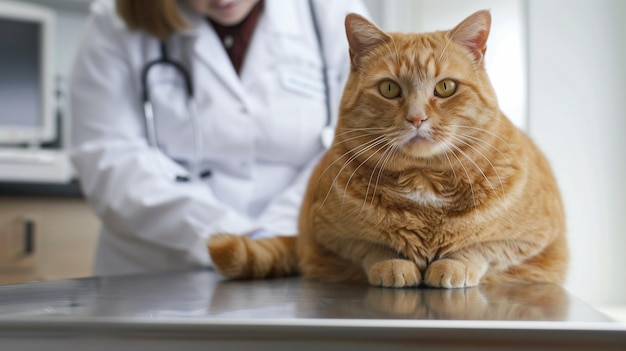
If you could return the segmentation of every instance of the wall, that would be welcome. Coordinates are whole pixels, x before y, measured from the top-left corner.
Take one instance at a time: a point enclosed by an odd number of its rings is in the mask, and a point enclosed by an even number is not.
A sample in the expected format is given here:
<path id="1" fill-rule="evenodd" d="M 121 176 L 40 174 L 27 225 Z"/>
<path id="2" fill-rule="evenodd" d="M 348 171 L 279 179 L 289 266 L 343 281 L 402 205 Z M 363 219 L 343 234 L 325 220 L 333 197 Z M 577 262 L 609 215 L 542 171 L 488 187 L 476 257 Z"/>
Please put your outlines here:
<path id="1" fill-rule="evenodd" d="M 86 12 L 74 11 L 66 11 L 57 11 L 57 34 L 55 43 L 57 46 L 55 68 L 56 66 L 57 74 L 67 78 L 69 72 L 80 41 L 87 14 Z"/>
<path id="2" fill-rule="evenodd" d="M 71 133 L 69 129 L 71 115 L 70 117 L 67 105 L 68 83 L 69 75 L 74 58 L 82 35 L 87 13 L 74 10 L 64 10 L 57 13 L 57 32 L 56 43 L 57 47 L 55 64 L 57 77 L 57 88 L 60 94 L 58 101 L 63 120 L 62 127 L 62 145 L 70 145 L 70 137 Z"/>
<path id="3" fill-rule="evenodd" d="M 626 253 L 625 217 L 626 199 L 626 157 L 624 153 L 626 149 L 626 70 L 624 66 L 626 59 L 626 3 L 620 0 L 531 0 L 529 5 L 530 83 L 530 108 L 529 131 L 551 161 L 561 188 L 568 216 L 569 237 L 572 260 L 567 287 L 576 294 L 597 305 L 626 304 Z"/>

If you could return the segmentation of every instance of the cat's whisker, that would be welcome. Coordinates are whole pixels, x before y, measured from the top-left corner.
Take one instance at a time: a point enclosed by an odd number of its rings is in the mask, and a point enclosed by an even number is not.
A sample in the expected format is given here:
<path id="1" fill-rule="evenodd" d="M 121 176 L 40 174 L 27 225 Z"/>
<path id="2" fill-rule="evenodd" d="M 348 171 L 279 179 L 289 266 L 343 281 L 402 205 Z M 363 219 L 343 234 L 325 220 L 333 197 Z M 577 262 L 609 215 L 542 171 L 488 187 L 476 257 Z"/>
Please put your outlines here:
<path id="1" fill-rule="evenodd" d="M 358 132 L 364 132 L 358 135 L 349 137 L 342 140 L 338 142 L 335 142 L 335 145 L 340 145 L 349 141 L 365 137 L 370 138 L 374 136 L 380 137 L 385 133 L 386 129 L 381 127 L 374 127 L 370 128 L 363 128 L 341 129 L 347 131 L 336 135 L 335 138 L 336 139 L 340 138 L 348 134 Z"/>
<path id="2" fill-rule="evenodd" d="M 362 138 L 372 138 L 372 134 L 368 133 L 365 133 L 358 135 L 347 138 L 335 143 L 335 145 L 340 145 L 347 142 L 357 139 Z"/>
<path id="3" fill-rule="evenodd" d="M 335 159 L 321 174 L 320 176 L 326 173 L 331 166 L 332 166 L 338 161 L 349 154 L 353 152 L 356 148 L 355 149 L 351 149 L 347 151 L 343 154 Z M 369 135 L 365 134 L 361 134 L 363 135 L 360 135 L 345 139 L 340 142 L 339 142 L 334 145 L 339 145 L 345 142 L 357 139 L 363 137 L 369 137 Z M 381 138 L 383 136 L 380 136 L 363 144 L 358 145 L 357 148 L 368 144 L 373 142 L 377 139 Z"/>
<path id="4" fill-rule="evenodd" d="M 369 128 L 342 128 L 337 130 L 337 132 L 341 131 L 342 132 L 337 134 L 336 133 L 335 138 L 343 136 L 347 134 L 353 133 L 356 132 L 366 132 L 361 135 L 370 135 L 375 134 L 370 132 L 384 132 L 386 128 L 378 127 L 371 127 Z"/>
<path id="5" fill-rule="evenodd" d="M 373 205 L 373 203 L 378 186 L 383 171 L 389 161 L 390 160 L 396 155 L 398 148 L 398 144 L 393 143 L 388 154 L 380 168 L 378 174 L 371 200 L 370 204 Z"/>
<path id="6" fill-rule="evenodd" d="M 385 148 L 389 143 L 387 138 L 383 138 L 376 143 L 371 145 L 366 149 L 361 151 L 359 154 L 360 155 L 364 153 L 381 144 L 384 144 L 381 146 L 363 161 L 355 168 L 349 177 L 344 188 L 342 199 L 342 203 L 341 204 L 339 217 L 342 216 L 345 199 L 349 185 L 353 177 L 360 168 L 365 164 L 373 157 L 379 153 L 381 149 Z M 339 173 L 341 173 L 341 169 Z"/>
<path id="7" fill-rule="evenodd" d="M 336 163 L 343 158 L 352 152 L 354 150 L 348 150 L 343 154 L 336 158 L 333 162 L 328 165 L 320 175 L 317 180 L 315 184 L 314 189 L 317 189 L 318 183 L 319 185 L 319 180 L 322 179 L 323 175 Z M 358 138 L 359 137 L 355 137 L 354 139 Z"/>
<path id="8" fill-rule="evenodd" d="M 489 150 L 485 147 L 488 146 L 490 147 L 500 154 L 503 158 L 507 158 L 508 156 L 504 154 L 501 150 L 492 144 L 483 139 L 474 136 L 462 134 L 457 134 L 458 137 L 461 137 L 465 139 L 469 139 L 471 141 L 475 142 L 476 145 L 480 145 L 483 149 L 483 150 L 487 151 Z"/>
<path id="9" fill-rule="evenodd" d="M 342 158 L 348 154 L 352 154 L 344 163 L 339 170 L 336 175 L 329 187 L 323 202 L 322 203 L 319 208 L 321 209 L 324 205 L 328 199 L 332 190 L 335 186 L 339 177 L 344 170 L 349 164 L 360 156 L 378 145 L 384 141 L 385 137 L 381 135 L 369 141 L 364 144 L 361 144 L 354 148 L 345 152 L 344 154 L 340 156 L 327 167 L 324 171 L 325 172 L 335 163 Z M 317 179 L 321 179 L 321 175 L 320 177 Z"/>
<path id="10" fill-rule="evenodd" d="M 372 172 L 369 179 L 367 188 L 365 194 L 363 204 L 359 212 L 354 218 L 358 218 L 364 209 L 367 202 L 369 192 L 374 175 L 380 163 L 380 168 L 378 173 L 378 177 L 373 191 L 372 198 L 372 204 L 374 199 L 380 177 L 386 163 L 392 150 L 394 149 L 395 145 L 391 140 L 387 140 L 387 142 L 380 148 L 386 148 L 386 149 L 373 167 Z"/>
<path id="11" fill-rule="evenodd" d="M 373 168 L 369 178 L 368 183 L 364 197 L 364 203 L 361 209 L 356 217 L 362 212 L 368 197 L 368 196 L 371 186 L 372 181 L 377 168 L 379 165 L 383 160 L 387 153 L 389 152 L 390 148 L 388 148 L 383 152 L 383 156 L 379 157 L 376 163 Z M 387 141 L 382 147 L 381 149 L 386 147 L 390 145 L 390 141 Z"/>
<path id="12" fill-rule="evenodd" d="M 489 134 L 495 137 L 508 147 L 514 157 L 516 153 L 514 151 L 511 145 L 504 139 L 501 136 L 494 132 L 483 128 L 473 126 L 461 125 L 453 124 L 455 125 L 450 125 L 450 127 L 465 128 L 475 130 Z"/>
<path id="13" fill-rule="evenodd" d="M 445 144 L 443 145 L 446 149 L 447 152 L 444 153 L 444 155 L 447 160 L 454 177 L 455 181 L 455 183 L 458 179 L 454 168 L 450 159 L 448 155 L 448 152 L 452 153 L 452 151 L 446 142 Z"/>
<path id="14" fill-rule="evenodd" d="M 457 146 L 451 143 L 446 141 L 445 143 L 446 147 L 452 147 L 454 150 L 452 150 L 451 154 L 455 157 L 463 169 L 466 175 L 472 196 L 475 211 L 477 209 L 477 205 L 476 201 L 475 194 L 472 183 L 472 180 L 467 169 L 461 160 L 456 154 L 454 151 L 455 150 L 460 152 L 462 152 Z"/>
<path id="15" fill-rule="evenodd" d="M 480 167 L 474 160 L 461 149 L 457 146 L 453 144 L 450 144 L 475 167 L 481 174 L 486 181 L 489 186 L 492 190 L 497 199 L 502 203 L 505 210 L 509 215 L 511 215 L 505 202 L 502 197 L 499 196 L 493 185 L 482 169 Z M 458 138 L 457 141 L 461 141 Z M 477 150 L 474 148 L 475 152 Z M 467 146 L 471 147 L 470 145 Z M 496 173 L 497 175 L 497 170 Z M 504 192 L 503 195 L 504 197 Z"/>
<path id="16" fill-rule="evenodd" d="M 347 151 L 345 153 L 338 157 L 331 163 L 326 168 L 320 175 L 316 184 L 314 188 L 317 188 L 319 181 L 326 172 L 338 161 L 348 155 L 352 154 L 344 163 L 334 178 L 330 186 L 322 203 L 317 211 L 323 207 L 327 200 L 340 175 L 348 164 L 358 157 L 362 153 L 367 151 L 367 148 L 383 139 L 383 135 L 378 137 Z M 361 151 L 355 151 L 361 148 Z"/>
<path id="17" fill-rule="evenodd" d="M 497 177 L 501 187 L 502 194 L 503 198 L 505 196 L 505 192 L 502 180 L 500 175 L 497 169 L 489 159 L 487 156 L 486 156 L 479 150 L 469 143 L 461 139 L 460 137 L 456 136 L 452 136 L 452 138 L 461 143 L 462 143 L 477 152 L 481 157 L 487 161 L 496 174 Z M 492 183 L 488 181 L 489 185 L 491 186 L 493 191 L 497 194 L 497 193 L 494 188 L 491 184 Z"/>
<path id="18" fill-rule="evenodd" d="M 480 147 L 488 153 L 487 145 L 493 149 L 501 155 L 504 159 L 508 157 L 498 148 L 484 140 L 480 138 L 468 135 L 458 134 L 457 133 L 457 137 L 468 139 L 471 141 L 474 141 L 474 145 L 476 145 Z M 486 157 L 483 156 L 491 165 L 498 177 L 500 183 L 503 196 L 505 196 L 505 191 L 503 185 L 503 183 L 497 170 Z M 509 213 L 506 203 L 503 203 L 503 206 L 507 209 L 507 213 Z"/>

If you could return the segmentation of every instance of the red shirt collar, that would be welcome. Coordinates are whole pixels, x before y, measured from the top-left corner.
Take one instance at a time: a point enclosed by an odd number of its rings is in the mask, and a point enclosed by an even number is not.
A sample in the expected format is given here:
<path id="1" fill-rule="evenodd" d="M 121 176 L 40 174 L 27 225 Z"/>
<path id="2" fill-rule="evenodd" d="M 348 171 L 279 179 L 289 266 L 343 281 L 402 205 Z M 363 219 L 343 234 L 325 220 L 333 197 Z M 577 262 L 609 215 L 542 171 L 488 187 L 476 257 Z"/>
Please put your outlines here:
<path id="1" fill-rule="evenodd" d="M 224 46 L 224 48 L 227 52 L 235 70 L 239 74 L 246 53 L 259 17 L 262 12 L 264 5 L 264 0 L 259 0 L 254 6 L 250 12 L 240 23 L 229 26 L 224 26 L 208 18 L 209 23 L 212 25 Z"/>

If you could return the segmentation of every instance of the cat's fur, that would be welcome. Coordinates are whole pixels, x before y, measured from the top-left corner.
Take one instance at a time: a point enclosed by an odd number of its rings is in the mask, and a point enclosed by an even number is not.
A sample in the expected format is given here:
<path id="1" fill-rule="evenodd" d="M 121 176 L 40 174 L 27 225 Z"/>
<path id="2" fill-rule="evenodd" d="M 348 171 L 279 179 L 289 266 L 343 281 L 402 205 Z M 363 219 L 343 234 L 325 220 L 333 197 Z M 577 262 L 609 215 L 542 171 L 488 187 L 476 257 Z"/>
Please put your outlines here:
<path id="1" fill-rule="evenodd" d="M 218 272 L 232 278 L 260 278 L 298 274 L 311 278 L 333 281 L 356 280 L 387 287 L 417 286 L 448 287 L 474 286 L 482 282 L 540 282 L 563 283 L 567 264 L 567 250 L 563 209 L 558 188 L 547 161 L 531 140 L 513 125 L 500 110 L 483 62 L 491 19 L 489 12 L 480 10 L 451 30 L 424 34 L 385 33 L 362 17 L 351 13 L 346 19 L 346 31 L 350 46 L 351 70 L 342 99 L 335 140 L 313 173 L 302 205 L 298 237 L 280 237 L 256 240 L 225 234 L 212 237 L 207 245 Z M 450 97 L 436 91 L 436 85 L 448 78 L 446 88 L 456 90 Z M 395 83 L 400 87 L 399 96 L 394 96 Z"/>

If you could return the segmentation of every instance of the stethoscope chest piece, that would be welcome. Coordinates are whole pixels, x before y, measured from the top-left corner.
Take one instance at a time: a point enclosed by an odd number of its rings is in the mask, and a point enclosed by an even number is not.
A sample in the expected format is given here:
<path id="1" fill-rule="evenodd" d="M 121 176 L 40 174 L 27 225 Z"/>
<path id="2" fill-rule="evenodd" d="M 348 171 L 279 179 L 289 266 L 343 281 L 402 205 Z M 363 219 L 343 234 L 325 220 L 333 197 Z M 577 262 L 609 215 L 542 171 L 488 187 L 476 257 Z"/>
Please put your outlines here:
<path id="1" fill-rule="evenodd" d="M 321 142 L 323 146 L 327 149 L 332 145 L 334 138 L 335 135 L 334 128 L 330 126 L 325 126 L 322 130 L 320 136 Z"/>

